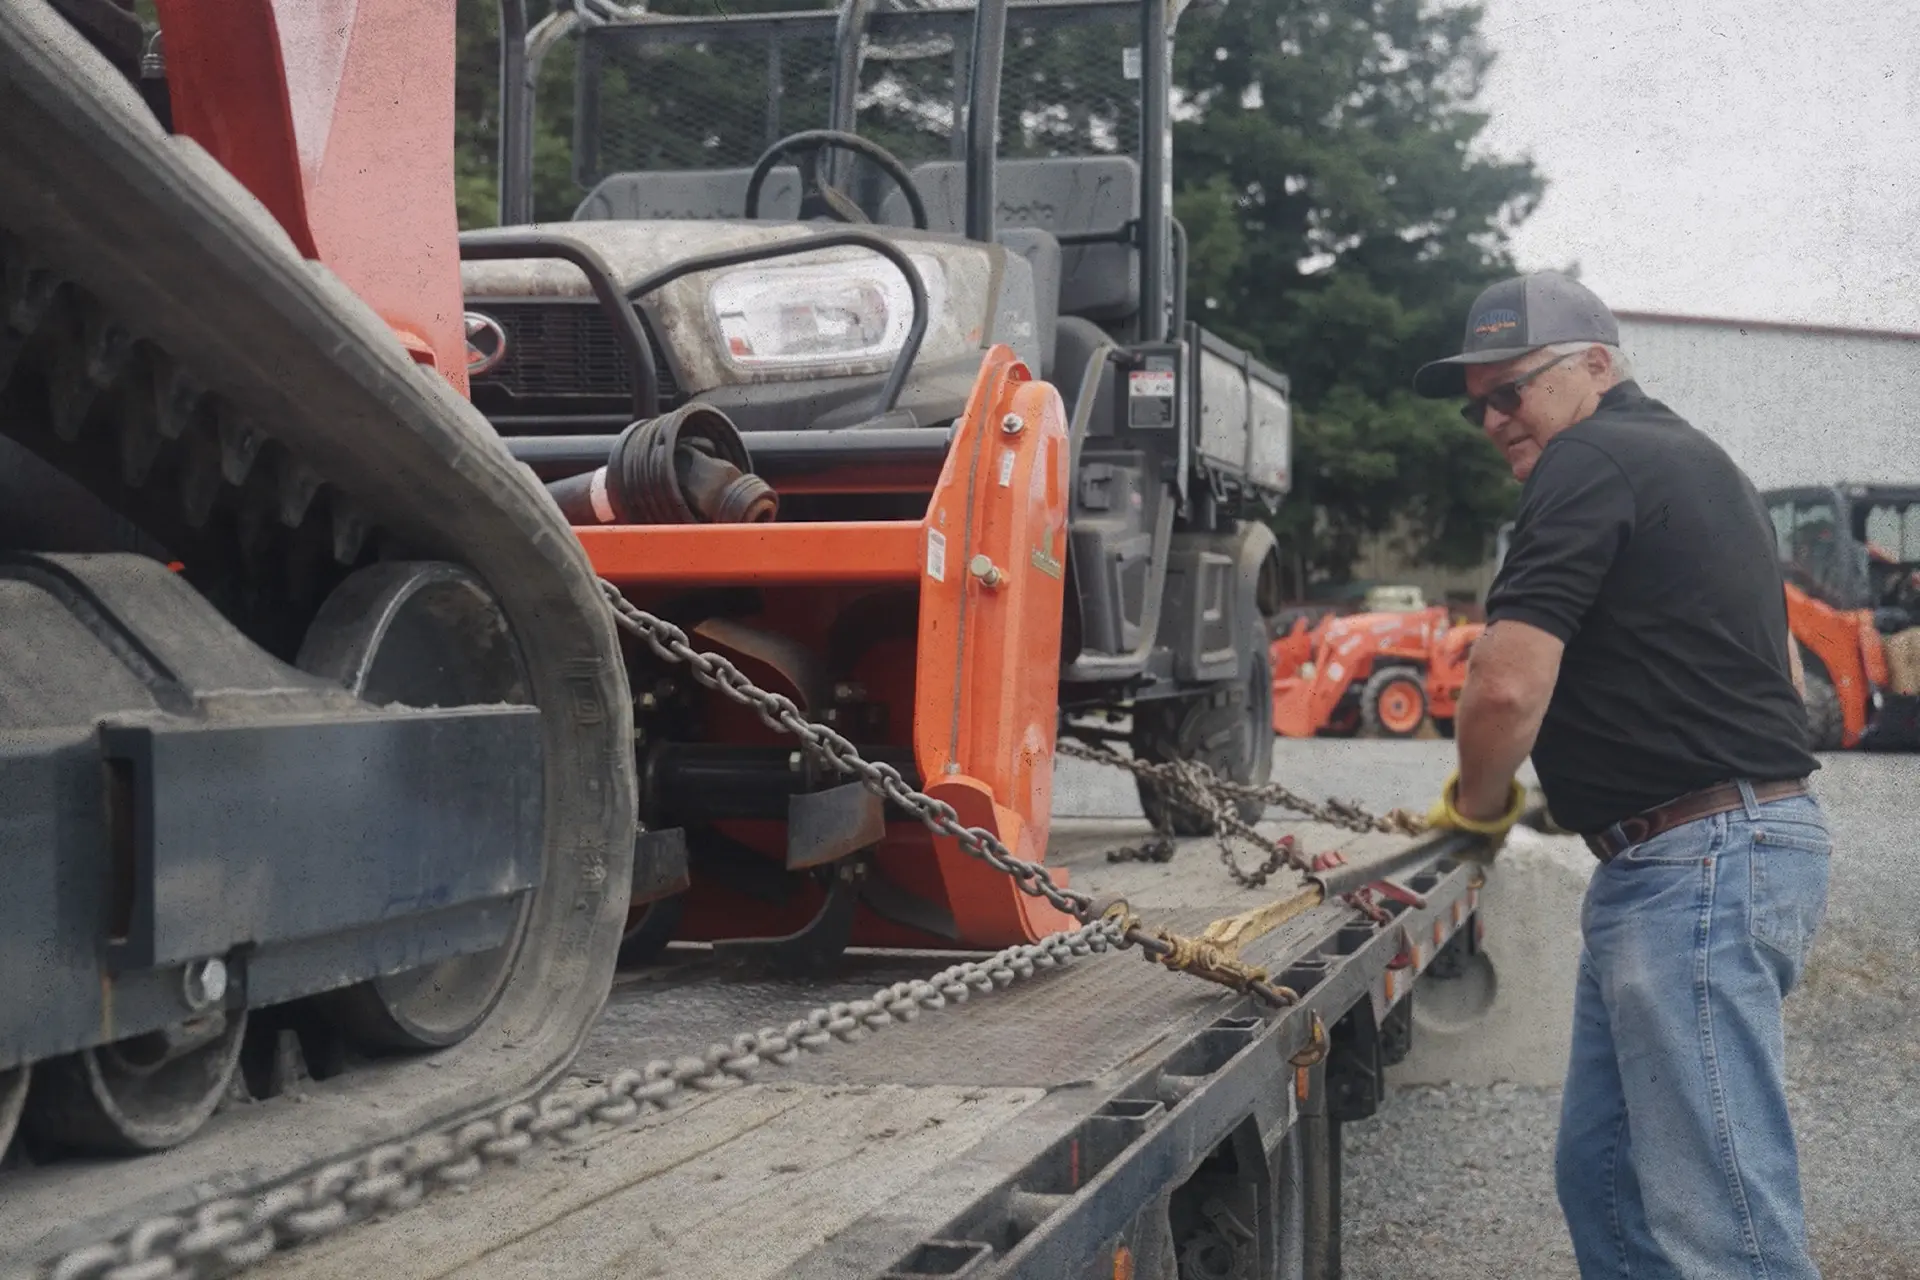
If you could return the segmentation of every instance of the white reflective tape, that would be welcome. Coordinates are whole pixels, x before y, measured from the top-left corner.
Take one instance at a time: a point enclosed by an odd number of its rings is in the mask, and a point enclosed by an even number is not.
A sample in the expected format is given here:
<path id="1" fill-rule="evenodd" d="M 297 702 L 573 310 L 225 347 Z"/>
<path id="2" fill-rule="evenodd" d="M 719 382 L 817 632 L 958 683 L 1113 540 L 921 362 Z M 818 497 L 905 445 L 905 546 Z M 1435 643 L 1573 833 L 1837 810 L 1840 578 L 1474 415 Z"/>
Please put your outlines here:
<path id="1" fill-rule="evenodd" d="M 592 476 L 589 490 L 590 502 L 596 519 L 603 524 L 613 524 L 616 519 L 616 514 L 610 502 L 607 487 L 607 468 L 603 466 L 595 471 Z"/>

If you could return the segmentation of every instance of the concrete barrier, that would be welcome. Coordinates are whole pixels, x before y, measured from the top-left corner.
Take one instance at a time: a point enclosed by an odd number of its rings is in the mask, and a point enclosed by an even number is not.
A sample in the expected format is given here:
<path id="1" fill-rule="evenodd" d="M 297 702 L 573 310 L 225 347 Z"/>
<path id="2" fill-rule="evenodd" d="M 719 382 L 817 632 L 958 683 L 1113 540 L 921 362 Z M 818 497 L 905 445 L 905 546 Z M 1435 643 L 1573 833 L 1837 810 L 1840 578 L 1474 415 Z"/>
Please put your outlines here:
<path id="1" fill-rule="evenodd" d="M 1562 1083 L 1570 1044 L 1572 1008 L 1578 957 L 1580 904 L 1596 862 L 1577 838 L 1545 836 L 1522 827 L 1514 831 L 1490 870 L 1479 901 L 1486 932 L 1480 954 L 1470 957 L 1458 977 L 1424 977 L 1414 988 L 1412 1048 L 1405 1060 L 1388 1071 L 1389 1085 L 1509 1083 L 1550 1087 Z"/>

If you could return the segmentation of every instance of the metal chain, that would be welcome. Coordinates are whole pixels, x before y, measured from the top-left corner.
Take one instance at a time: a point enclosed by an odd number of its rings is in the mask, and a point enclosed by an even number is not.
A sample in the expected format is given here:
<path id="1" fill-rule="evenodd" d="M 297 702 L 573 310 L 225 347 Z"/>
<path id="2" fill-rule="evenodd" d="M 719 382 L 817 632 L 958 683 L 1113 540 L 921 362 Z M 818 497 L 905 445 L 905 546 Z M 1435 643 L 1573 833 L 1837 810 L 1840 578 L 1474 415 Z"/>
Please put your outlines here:
<path id="1" fill-rule="evenodd" d="M 1065 737 L 1057 744 L 1056 753 L 1105 764 L 1159 783 L 1175 802 L 1203 807 L 1207 802 L 1187 797 L 1193 787 L 1209 790 L 1223 800 L 1248 800 L 1298 813 L 1310 820 L 1358 833 L 1423 834 L 1425 821 L 1399 808 L 1377 817 L 1355 802 L 1330 799 L 1320 803 L 1309 802 L 1278 782 L 1251 784 L 1220 777 L 1200 763 L 1184 761 L 1155 762 L 1121 756 L 1110 749 Z"/>
<path id="2" fill-rule="evenodd" d="M 1039 897 L 1084 923 L 1100 915 L 1123 922 L 1115 945 L 1140 948 L 1151 961 L 1254 996 L 1276 1008 L 1291 1004 L 1297 997 L 1290 989 L 1268 982 L 1266 972 L 1194 940 L 1142 922 L 1122 901 L 1098 912 L 1090 896 L 1055 885 L 1050 868 L 1017 857 L 991 831 L 963 826 L 949 804 L 913 789 L 891 765 L 863 760 L 852 742 L 829 727 L 806 720 L 797 705 L 784 696 L 760 689 L 722 655 L 694 650 L 682 628 L 632 605 L 612 583 L 600 582 L 617 624 L 640 638 L 661 658 L 686 665 L 696 681 L 755 711 L 769 727 L 794 735 L 822 760 L 860 779 L 868 788 L 918 817 L 930 831 L 953 838 L 961 851 L 1011 876 L 1021 891 Z M 1232 813 L 1221 816 L 1257 842 L 1262 839 Z"/>
<path id="3" fill-rule="evenodd" d="M 896 769 L 886 763 L 864 761 L 850 740 L 829 727 L 808 721 L 789 698 L 758 688 L 725 657 L 692 649 L 682 628 L 633 606 L 612 584 L 600 582 L 618 624 L 640 638 L 661 658 L 684 664 L 698 682 L 755 711 L 769 727 L 789 733 L 839 770 L 857 777 L 872 790 L 922 821 L 931 831 L 954 839 L 963 852 L 1012 877 L 1022 890 L 1083 921 L 1093 915 L 1090 896 L 1058 887 L 1047 867 L 1018 858 L 988 830 L 963 826 L 952 806 L 913 789 Z"/>
<path id="4" fill-rule="evenodd" d="M 955 842 L 963 852 L 1009 875 L 1023 892 L 1044 899 L 1083 924 L 974 962 L 955 964 L 929 980 L 895 983 L 867 1000 L 821 1006 L 781 1030 L 766 1027 L 711 1046 L 703 1055 L 619 1071 L 606 1082 L 581 1087 L 577 1078 L 540 1096 L 446 1130 L 384 1146 L 248 1200 L 224 1199 L 200 1205 L 190 1214 L 153 1218 L 117 1239 L 69 1252 L 42 1274 L 53 1280 L 200 1280 L 257 1263 L 285 1243 L 315 1239 L 379 1212 L 403 1212 L 440 1187 L 469 1184 L 494 1164 L 519 1160 L 544 1141 L 576 1142 L 608 1125 L 626 1125 L 690 1090 L 710 1092 L 746 1082 L 764 1065 L 792 1066 L 804 1051 L 818 1051 L 991 990 L 1086 954 L 1137 947 L 1151 960 L 1283 1007 L 1297 1001 L 1295 993 L 1214 946 L 1147 925 L 1121 901 L 1097 913 L 1089 895 L 1057 886 L 1048 868 L 1019 858 L 989 831 L 964 826 L 951 806 L 913 789 L 894 767 L 862 759 L 850 741 L 827 726 L 807 721 L 792 700 L 758 688 L 723 656 L 693 650 L 681 628 L 631 605 L 612 584 L 600 583 L 616 621 L 664 659 L 685 664 L 697 681 L 758 712 L 765 724 L 799 738 L 807 748 Z M 1291 839 L 1269 842 L 1240 818 L 1231 801 L 1242 798 L 1306 809 L 1283 788 L 1232 784 L 1198 764 L 1137 762 L 1063 740 L 1062 753 L 1111 764 L 1168 785 L 1180 803 L 1212 818 L 1222 836 L 1222 855 L 1237 882 L 1257 887 L 1284 864 L 1309 871 Z M 1271 850 L 1265 863 L 1250 873 L 1238 868 L 1224 842 L 1228 834 Z M 1372 830 L 1397 828 L 1348 808 L 1326 810 Z"/>
<path id="5" fill-rule="evenodd" d="M 1133 921 L 1117 914 L 979 959 L 955 964 L 925 980 L 907 980 L 877 990 L 868 999 L 822 1005 L 781 1028 L 764 1027 L 709 1046 L 703 1054 L 621 1070 L 596 1084 L 575 1076 L 532 1101 L 509 1104 L 491 1114 L 408 1141 L 387 1144 L 251 1199 L 230 1198 L 204 1203 L 190 1213 L 151 1218 L 116 1240 L 71 1251 L 41 1273 L 48 1280 L 208 1280 L 260 1262 L 281 1246 L 312 1241 L 379 1214 L 407 1211 L 446 1186 L 468 1186 L 496 1165 L 515 1163 L 548 1142 L 573 1143 L 667 1109 L 689 1092 L 711 1093 L 745 1084 L 764 1066 L 793 1066 L 803 1054 L 861 1041 L 870 1034 L 998 990 L 1086 955 L 1117 949 Z"/>
<path id="6" fill-rule="evenodd" d="M 1272 840 L 1240 817 L 1237 801 L 1248 800 L 1300 812 L 1329 824 L 1353 831 L 1420 834 L 1425 824 L 1399 809 L 1384 817 L 1374 817 L 1353 803 L 1330 800 L 1317 806 L 1278 784 L 1250 785 L 1222 778 L 1197 761 L 1152 762 L 1123 756 L 1104 746 L 1064 737 L 1056 745 L 1056 754 L 1111 766 L 1156 783 L 1163 798 L 1172 805 L 1207 819 L 1213 828 L 1221 862 L 1234 882 L 1244 887 L 1259 888 L 1284 866 L 1306 875 L 1315 870 L 1289 834 Z M 1162 839 L 1143 846 L 1124 846 L 1108 852 L 1108 861 L 1170 861 L 1173 851 L 1172 842 Z M 1250 871 L 1242 866 L 1232 847 L 1237 840 L 1265 853 L 1262 861 Z"/>

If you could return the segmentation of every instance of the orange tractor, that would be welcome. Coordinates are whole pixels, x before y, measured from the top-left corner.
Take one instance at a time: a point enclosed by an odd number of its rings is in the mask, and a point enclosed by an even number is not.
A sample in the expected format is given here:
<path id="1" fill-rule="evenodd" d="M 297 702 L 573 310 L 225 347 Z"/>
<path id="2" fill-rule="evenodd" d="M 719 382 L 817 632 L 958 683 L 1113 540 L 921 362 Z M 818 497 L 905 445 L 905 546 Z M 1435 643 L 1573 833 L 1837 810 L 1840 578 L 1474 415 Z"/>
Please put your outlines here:
<path id="1" fill-rule="evenodd" d="M 1303 617 L 1271 646 L 1273 667 L 1272 713 L 1275 732 L 1286 737 L 1352 736 L 1363 729 L 1382 738 L 1412 738 L 1430 717 L 1441 736 L 1450 738 L 1459 695 L 1465 683 L 1468 649 L 1482 628 L 1477 624 L 1454 624 L 1446 607 L 1434 606 L 1410 611 L 1385 611 L 1326 617 L 1311 627 Z"/>
<path id="2" fill-rule="evenodd" d="M 1920 536 L 1920 485 L 1850 485 L 1772 490 L 1764 495 L 1775 525 L 1785 577 L 1789 624 L 1805 671 L 1806 700 L 1812 744 L 1817 751 L 1850 748 L 1912 748 L 1920 745 Z"/>

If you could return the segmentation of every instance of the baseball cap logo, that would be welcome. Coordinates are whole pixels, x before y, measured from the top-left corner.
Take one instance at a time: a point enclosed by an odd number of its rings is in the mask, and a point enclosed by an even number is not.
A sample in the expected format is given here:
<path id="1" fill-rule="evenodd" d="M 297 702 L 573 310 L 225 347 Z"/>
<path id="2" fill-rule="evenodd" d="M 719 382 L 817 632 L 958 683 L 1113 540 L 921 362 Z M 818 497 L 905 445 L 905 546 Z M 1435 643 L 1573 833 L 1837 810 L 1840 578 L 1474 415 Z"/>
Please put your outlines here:
<path id="1" fill-rule="evenodd" d="M 1482 313 L 1474 318 L 1473 333 L 1479 337 L 1486 337 L 1512 329 L 1519 328 L 1520 318 L 1516 311 L 1506 309 L 1494 309 Z"/>

